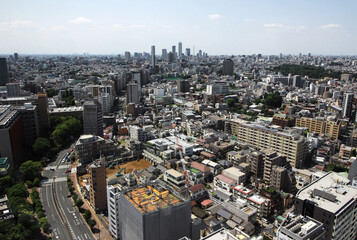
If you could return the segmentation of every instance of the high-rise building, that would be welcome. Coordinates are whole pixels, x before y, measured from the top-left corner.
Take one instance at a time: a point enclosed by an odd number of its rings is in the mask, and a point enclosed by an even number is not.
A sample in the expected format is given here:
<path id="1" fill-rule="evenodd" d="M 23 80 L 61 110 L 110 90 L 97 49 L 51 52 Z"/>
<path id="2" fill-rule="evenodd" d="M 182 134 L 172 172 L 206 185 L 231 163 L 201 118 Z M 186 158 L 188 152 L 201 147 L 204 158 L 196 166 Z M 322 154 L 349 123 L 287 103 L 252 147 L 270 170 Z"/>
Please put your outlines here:
<path id="1" fill-rule="evenodd" d="M 7 95 L 9 97 L 18 97 L 20 93 L 20 87 L 19 83 L 6 83 Z"/>
<path id="2" fill-rule="evenodd" d="M 225 59 L 223 62 L 222 74 L 225 75 L 232 75 L 234 70 L 234 62 L 230 59 Z"/>
<path id="3" fill-rule="evenodd" d="M 109 231 L 112 236 L 116 239 L 119 239 L 120 235 L 119 230 L 119 206 L 120 188 L 117 186 L 109 185 L 107 188 L 107 204 L 109 224 Z"/>
<path id="4" fill-rule="evenodd" d="M 39 114 L 39 118 L 40 130 L 47 130 L 50 126 L 49 112 L 48 105 L 48 99 L 46 93 L 39 93 L 38 96 L 37 101 Z"/>
<path id="5" fill-rule="evenodd" d="M 351 118 L 352 114 L 353 102 L 354 94 L 352 93 L 345 93 L 343 97 L 342 108 L 342 117 L 345 118 Z"/>
<path id="6" fill-rule="evenodd" d="M 206 92 L 210 95 L 224 95 L 229 93 L 229 85 L 224 81 L 217 81 L 211 84 L 208 84 L 206 87 Z"/>
<path id="7" fill-rule="evenodd" d="M 126 62 L 130 62 L 131 60 L 131 53 L 128 51 L 126 51 L 125 54 L 125 60 Z"/>
<path id="8" fill-rule="evenodd" d="M 178 44 L 178 56 L 180 60 L 182 57 L 182 44 L 180 41 Z"/>
<path id="9" fill-rule="evenodd" d="M 0 58 L 0 86 L 5 86 L 9 81 L 8 68 L 6 58 Z"/>
<path id="10" fill-rule="evenodd" d="M 89 181 L 90 189 L 89 193 L 90 197 L 90 203 L 92 207 L 96 210 L 103 211 L 107 209 L 107 191 L 106 193 L 107 188 L 105 170 L 105 159 L 104 157 L 100 157 L 100 159 L 92 162 L 92 164 L 88 165 Z"/>
<path id="11" fill-rule="evenodd" d="M 357 233 L 357 188 L 347 184 L 351 181 L 335 172 L 330 172 L 301 189 L 296 195 L 294 208 L 295 213 L 303 215 L 305 217 L 310 217 L 322 223 L 324 228 L 326 231 L 326 240 L 335 239 L 356 239 Z"/>
<path id="12" fill-rule="evenodd" d="M 98 91 L 99 89 L 99 101 L 102 106 L 102 110 L 104 114 L 111 112 L 113 105 L 114 97 L 114 93 L 112 85 L 100 85 Z"/>
<path id="13" fill-rule="evenodd" d="M 139 98 L 138 83 L 134 82 L 131 82 L 127 84 L 127 104 L 132 103 L 138 104 L 139 102 Z"/>
<path id="14" fill-rule="evenodd" d="M 170 64 L 174 61 L 174 54 L 171 52 L 170 51 L 167 55 L 167 63 Z"/>
<path id="15" fill-rule="evenodd" d="M 190 48 L 186 48 L 186 55 L 189 59 L 190 55 L 191 57 Z"/>
<path id="16" fill-rule="evenodd" d="M 31 103 L 25 103 L 23 107 L 18 107 L 17 109 L 22 119 L 22 123 L 24 132 L 24 142 L 27 147 L 32 147 L 33 144 L 40 133 L 39 123 L 38 108 L 36 105 L 32 105 Z"/>
<path id="17" fill-rule="evenodd" d="M 22 122 L 22 118 L 17 110 L 13 109 L 12 105 L 1 105 L 0 108 L 0 157 L 7 157 L 11 166 L 18 167 L 20 164 L 19 159 L 21 155 L 23 145 L 24 137 L 24 132 Z"/>
<path id="18" fill-rule="evenodd" d="M 189 92 L 189 90 L 190 86 L 189 81 L 185 80 L 178 80 L 177 83 L 177 92 Z"/>
<path id="19" fill-rule="evenodd" d="M 341 121 L 339 120 L 335 121 L 327 119 L 323 117 L 318 117 L 312 118 L 303 117 L 299 118 L 295 118 L 296 126 L 301 127 L 307 127 L 309 132 L 320 134 L 324 134 L 326 138 L 338 139 L 340 134 L 341 125 Z"/>
<path id="20" fill-rule="evenodd" d="M 84 134 L 91 134 L 103 137 L 103 116 L 102 107 L 100 103 L 99 103 L 97 99 L 92 100 L 94 101 L 86 101 L 83 106 L 83 124 Z"/>
<path id="21" fill-rule="evenodd" d="M 191 238 L 192 227 L 191 222 L 191 202 L 180 195 L 180 194 L 171 190 L 162 183 L 162 186 L 150 185 L 122 191 L 119 197 L 119 217 L 120 239 L 127 240 L 174 240 L 186 237 Z"/>
<path id="22" fill-rule="evenodd" d="M 176 59 L 176 46 L 172 46 L 172 49 L 173 59 Z"/>
<path id="23" fill-rule="evenodd" d="M 162 49 L 162 58 L 165 62 L 167 58 L 167 49 Z"/>
<path id="24" fill-rule="evenodd" d="M 15 62 L 17 62 L 19 57 L 18 53 L 14 53 L 14 58 Z"/>
<path id="25" fill-rule="evenodd" d="M 155 45 L 151 46 L 151 62 L 152 66 L 155 66 L 156 65 L 155 52 L 155 46 L 153 46 Z"/>
<path id="26" fill-rule="evenodd" d="M 291 133 L 278 131 L 275 129 L 268 128 L 258 124 L 250 124 L 244 121 L 232 119 L 230 122 L 230 130 L 233 135 L 238 138 L 238 141 L 248 144 L 249 146 L 256 147 L 261 149 L 265 149 L 270 148 L 284 156 L 286 156 L 288 161 L 292 167 L 301 168 L 305 159 L 307 152 L 308 147 L 307 143 L 306 138 L 300 135 Z"/>

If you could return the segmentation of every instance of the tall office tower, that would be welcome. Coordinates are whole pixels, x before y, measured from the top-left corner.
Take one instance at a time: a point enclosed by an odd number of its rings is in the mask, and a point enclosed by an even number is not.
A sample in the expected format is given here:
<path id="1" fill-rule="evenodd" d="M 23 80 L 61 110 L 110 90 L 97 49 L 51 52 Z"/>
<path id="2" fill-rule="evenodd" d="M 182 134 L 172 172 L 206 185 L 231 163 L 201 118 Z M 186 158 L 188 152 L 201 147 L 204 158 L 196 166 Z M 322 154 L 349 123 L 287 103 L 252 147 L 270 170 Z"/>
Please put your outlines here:
<path id="1" fill-rule="evenodd" d="M 126 51 L 125 54 L 125 60 L 126 62 L 130 62 L 131 60 L 131 53 L 128 51 Z"/>
<path id="2" fill-rule="evenodd" d="M 0 149 L 1 157 L 8 157 L 9 163 L 16 168 L 20 165 L 19 159 L 22 152 L 23 143 L 24 137 L 24 132 L 22 123 L 22 119 L 18 111 L 14 109 L 11 105 L 1 105 L 0 108 Z"/>
<path id="3" fill-rule="evenodd" d="M 138 83 L 134 82 L 131 82 L 127 84 L 127 104 L 132 103 L 138 104 L 139 102 L 139 98 Z"/>
<path id="4" fill-rule="evenodd" d="M 335 239 L 356 239 L 357 233 L 357 189 L 351 185 L 348 184 L 350 180 L 332 171 L 303 188 L 296 194 L 294 208 L 295 213 L 310 217 L 318 221 L 323 223 L 323 226 L 326 231 L 326 240 Z"/>
<path id="5" fill-rule="evenodd" d="M 172 50 L 174 61 L 176 58 L 176 46 L 172 46 Z"/>
<path id="6" fill-rule="evenodd" d="M 20 93 L 20 87 L 19 83 L 7 83 L 6 85 L 7 93 L 7 97 L 18 97 Z"/>
<path id="7" fill-rule="evenodd" d="M 201 58 L 202 58 L 202 50 L 199 50 L 198 57 Z"/>
<path id="8" fill-rule="evenodd" d="M 189 81 L 185 80 L 178 80 L 177 83 L 177 92 L 189 92 L 189 90 L 190 86 Z"/>
<path id="9" fill-rule="evenodd" d="M 170 64 L 174 61 L 174 54 L 171 52 L 170 51 L 167 55 L 167 63 Z"/>
<path id="10" fill-rule="evenodd" d="M 98 91 L 99 89 L 99 102 L 100 102 L 102 106 L 102 110 L 104 114 L 111 112 L 113 105 L 114 98 L 113 89 L 112 85 L 100 85 Z"/>
<path id="11" fill-rule="evenodd" d="M 140 71 L 132 71 L 133 76 L 132 80 L 135 82 L 137 82 L 138 86 L 138 91 L 140 95 L 141 93 L 141 86 L 145 83 L 141 80 L 143 80 L 142 77 L 142 72 Z"/>
<path id="12" fill-rule="evenodd" d="M 151 46 L 151 62 L 152 66 L 155 66 L 156 65 L 155 52 L 155 46 L 153 46 L 155 45 Z"/>
<path id="13" fill-rule="evenodd" d="M 89 179 L 90 191 L 89 193 L 90 197 L 90 203 L 92 207 L 96 210 L 103 211 L 107 209 L 107 191 L 106 193 L 107 188 L 105 170 L 105 158 L 101 156 L 99 160 L 93 161 L 93 163 L 89 165 L 88 166 Z"/>
<path id="14" fill-rule="evenodd" d="M 162 49 L 162 58 L 165 62 L 167 58 L 167 49 Z"/>
<path id="15" fill-rule="evenodd" d="M 5 86 L 9 81 L 8 68 L 6 58 L 0 58 L 0 86 Z"/>
<path id="16" fill-rule="evenodd" d="M 102 107 L 100 103 L 99 103 L 97 99 L 92 100 L 94 101 L 86 101 L 83 106 L 83 124 L 84 134 L 88 135 L 89 134 L 90 134 L 103 137 L 103 118 Z"/>
<path id="17" fill-rule="evenodd" d="M 18 53 L 14 53 L 14 59 L 17 63 L 19 57 Z"/>
<path id="18" fill-rule="evenodd" d="M 186 48 L 186 55 L 189 59 L 190 55 L 191 57 L 190 48 Z"/>
<path id="19" fill-rule="evenodd" d="M 353 101 L 354 95 L 353 93 L 345 93 L 343 97 L 342 108 L 342 117 L 345 118 L 351 118 L 352 114 Z"/>
<path id="20" fill-rule="evenodd" d="M 47 130 L 50 126 L 49 112 L 48 105 L 48 99 L 46 93 L 39 93 L 38 95 L 37 102 L 39 114 L 39 120 L 40 130 Z"/>
<path id="21" fill-rule="evenodd" d="M 182 57 L 182 44 L 180 41 L 178 44 L 178 56 L 180 60 Z"/>
<path id="22" fill-rule="evenodd" d="M 225 75 L 233 75 L 234 67 L 234 62 L 230 59 L 225 59 L 223 62 L 222 74 Z"/>
<path id="23" fill-rule="evenodd" d="M 174 240 L 186 237 L 191 238 L 191 203 L 186 199 L 177 193 L 170 190 L 162 184 L 161 186 L 151 185 L 121 191 L 119 198 L 119 216 L 120 238 L 124 240 L 128 239 L 133 240 Z M 148 198 L 142 197 L 144 196 L 148 196 Z"/>

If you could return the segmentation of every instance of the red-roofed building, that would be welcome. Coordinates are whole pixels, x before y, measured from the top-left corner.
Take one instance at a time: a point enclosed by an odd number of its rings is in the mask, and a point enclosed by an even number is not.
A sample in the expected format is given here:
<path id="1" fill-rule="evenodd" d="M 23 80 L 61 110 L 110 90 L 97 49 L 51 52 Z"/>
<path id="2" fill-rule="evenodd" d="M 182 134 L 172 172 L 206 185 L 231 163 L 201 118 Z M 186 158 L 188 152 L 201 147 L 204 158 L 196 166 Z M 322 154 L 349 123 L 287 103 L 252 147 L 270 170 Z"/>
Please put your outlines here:
<path id="1" fill-rule="evenodd" d="M 201 202 L 201 205 L 206 209 L 212 205 L 213 205 L 213 201 L 209 199 L 205 199 L 205 200 Z"/>
<path id="2" fill-rule="evenodd" d="M 207 179 L 207 178 L 210 174 L 210 168 L 200 163 L 196 162 L 192 162 L 191 164 L 191 168 L 197 169 L 198 170 L 202 172 L 205 179 Z"/>
<path id="3" fill-rule="evenodd" d="M 231 178 L 222 174 L 218 174 L 214 179 L 214 186 L 219 189 L 226 192 L 232 192 L 232 188 L 237 185 L 237 180 Z"/>
<path id="4" fill-rule="evenodd" d="M 202 184 L 197 184 L 189 188 L 189 193 L 192 201 L 193 200 L 197 200 L 205 196 L 206 196 L 206 189 L 204 185 Z"/>

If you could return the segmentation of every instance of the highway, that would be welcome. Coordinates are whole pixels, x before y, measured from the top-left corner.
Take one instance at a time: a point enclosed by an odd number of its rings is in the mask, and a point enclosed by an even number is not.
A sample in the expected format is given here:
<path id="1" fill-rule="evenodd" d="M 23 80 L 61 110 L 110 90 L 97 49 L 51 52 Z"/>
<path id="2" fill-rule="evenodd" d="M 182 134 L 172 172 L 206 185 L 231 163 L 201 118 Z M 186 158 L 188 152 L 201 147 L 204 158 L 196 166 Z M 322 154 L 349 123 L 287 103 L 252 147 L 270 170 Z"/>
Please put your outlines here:
<path id="1" fill-rule="evenodd" d="M 66 240 L 93 240 L 95 239 L 87 225 L 77 209 L 75 207 L 71 197 L 68 197 L 69 193 L 67 187 L 66 178 L 72 173 L 65 173 L 66 170 L 70 169 L 69 163 L 62 163 L 62 161 L 69 149 L 66 149 L 59 153 L 56 161 L 49 164 L 45 169 L 42 174 L 44 178 L 41 183 L 40 192 L 40 197 L 44 207 L 48 221 L 51 226 L 51 235 L 53 239 Z"/>

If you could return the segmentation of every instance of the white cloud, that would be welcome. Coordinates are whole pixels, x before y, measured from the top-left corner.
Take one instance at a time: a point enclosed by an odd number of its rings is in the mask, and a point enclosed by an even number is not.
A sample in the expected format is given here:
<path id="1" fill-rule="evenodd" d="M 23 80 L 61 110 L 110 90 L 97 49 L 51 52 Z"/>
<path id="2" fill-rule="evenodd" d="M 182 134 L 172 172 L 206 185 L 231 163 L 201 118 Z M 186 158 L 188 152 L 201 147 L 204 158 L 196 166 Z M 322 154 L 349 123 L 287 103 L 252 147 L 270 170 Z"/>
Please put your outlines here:
<path id="1" fill-rule="evenodd" d="M 133 29 L 142 28 L 146 28 L 146 25 L 131 25 L 126 28 L 129 28 Z"/>
<path id="2" fill-rule="evenodd" d="M 322 29 L 326 29 L 337 28 L 341 28 L 342 26 L 338 24 L 326 24 L 328 25 L 323 25 L 319 27 Z"/>
<path id="3" fill-rule="evenodd" d="M 30 27 L 34 25 L 34 22 L 29 20 L 15 20 L 11 22 L 10 21 L 10 25 L 16 27 Z"/>
<path id="4" fill-rule="evenodd" d="M 210 14 L 208 15 L 209 19 L 214 20 L 222 18 L 221 17 L 221 15 L 217 14 Z"/>
<path id="5" fill-rule="evenodd" d="M 117 28 L 121 28 L 124 27 L 120 24 L 114 24 L 110 27 Z"/>
<path id="6" fill-rule="evenodd" d="M 267 28 L 285 28 L 286 26 L 282 24 L 277 24 L 274 23 L 270 24 L 264 24 L 264 27 Z"/>
<path id="7" fill-rule="evenodd" d="M 75 24 L 90 23 L 91 21 L 91 20 L 87 18 L 81 17 L 77 17 L 79 18 L 73 19 L 69 22 Z"/>

